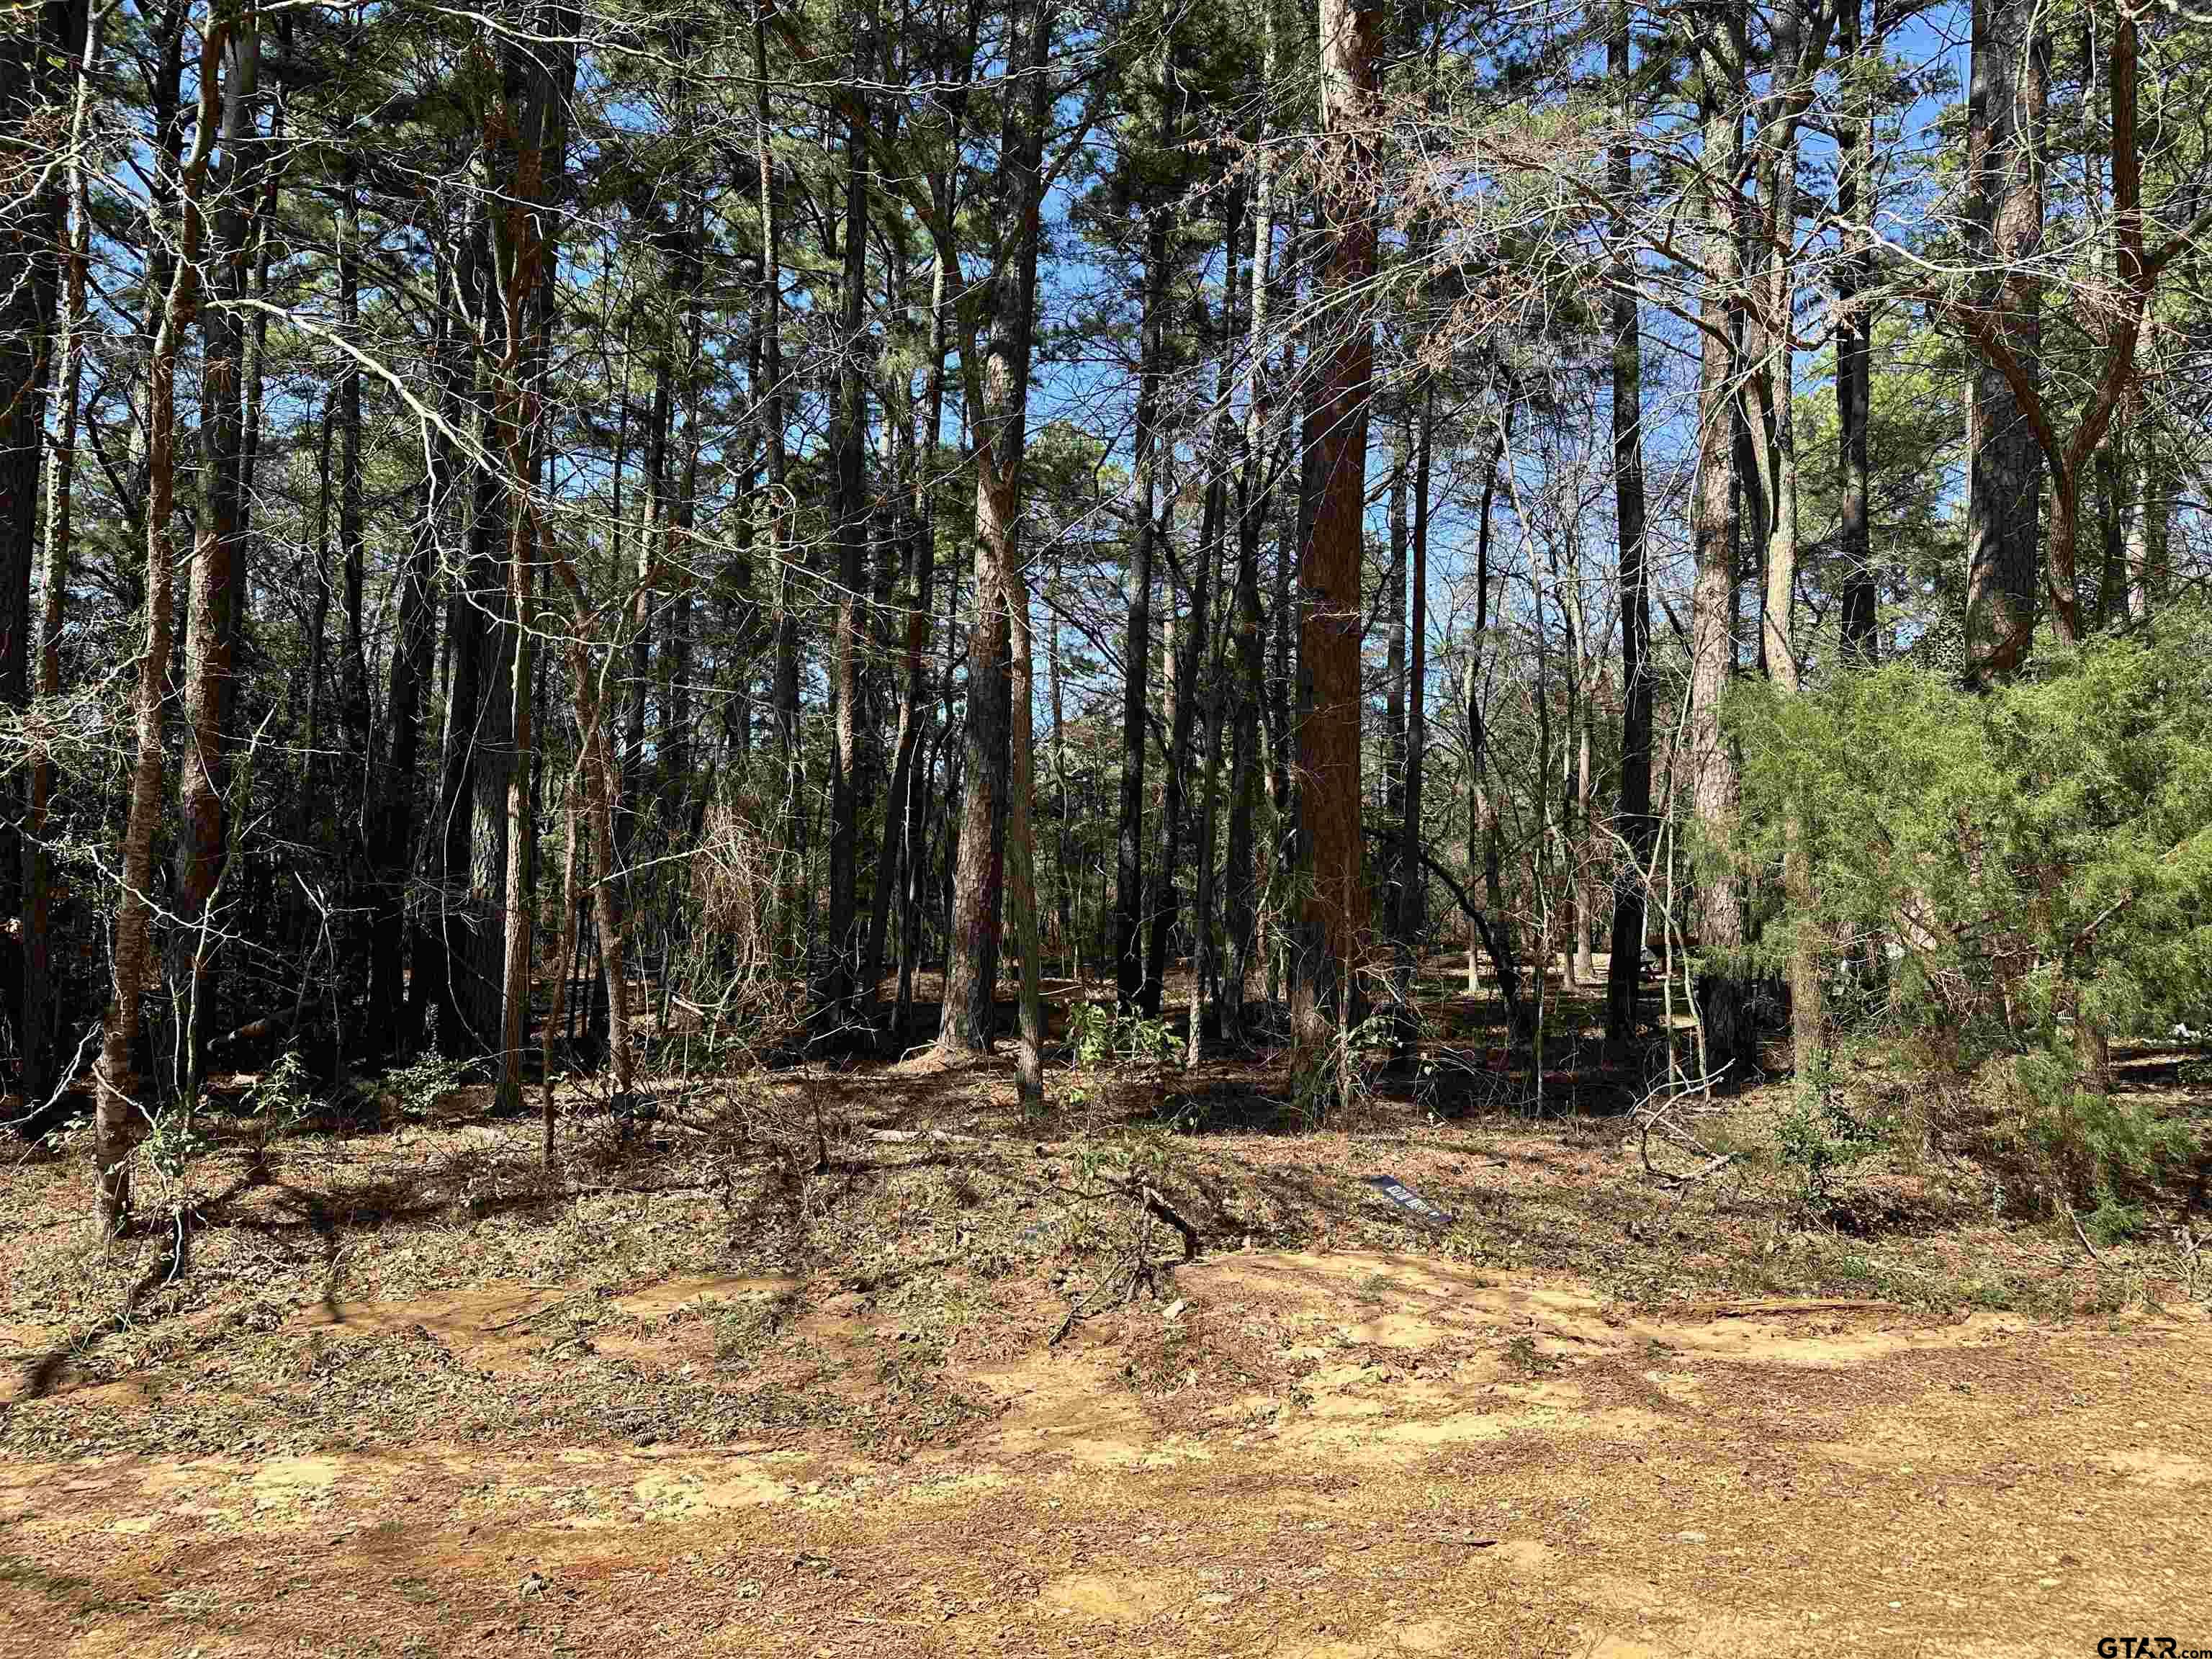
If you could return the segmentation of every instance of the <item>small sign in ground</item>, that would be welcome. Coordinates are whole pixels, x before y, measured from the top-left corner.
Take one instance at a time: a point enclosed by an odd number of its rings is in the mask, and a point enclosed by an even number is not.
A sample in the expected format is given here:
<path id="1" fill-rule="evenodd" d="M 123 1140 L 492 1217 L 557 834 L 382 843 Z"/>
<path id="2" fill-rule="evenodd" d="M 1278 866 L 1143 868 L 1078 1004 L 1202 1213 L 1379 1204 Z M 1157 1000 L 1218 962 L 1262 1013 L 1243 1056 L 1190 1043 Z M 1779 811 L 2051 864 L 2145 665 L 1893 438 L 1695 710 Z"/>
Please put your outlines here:
<path id="1" fill-rule="evenodd" d="M 1453 1218 L 1450 1213 L 1438 1207 L 1393 1177 L 1386 1176 L 1368 1177 L 1365 1183 L 1415 1218 L 1432 1225 L 1448 1226 Z"/>

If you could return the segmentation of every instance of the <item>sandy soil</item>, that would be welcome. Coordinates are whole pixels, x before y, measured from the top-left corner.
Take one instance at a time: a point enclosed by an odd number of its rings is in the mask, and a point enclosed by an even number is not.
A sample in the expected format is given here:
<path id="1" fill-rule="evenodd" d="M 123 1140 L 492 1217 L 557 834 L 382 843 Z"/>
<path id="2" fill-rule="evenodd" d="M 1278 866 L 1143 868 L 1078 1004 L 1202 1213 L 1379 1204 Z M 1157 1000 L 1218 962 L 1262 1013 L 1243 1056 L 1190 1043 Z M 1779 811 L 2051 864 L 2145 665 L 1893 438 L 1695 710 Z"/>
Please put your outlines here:
<path id="1" fill-rule="evenodd" d="M 32 1656 L 852 1654 L 1398 1655 L 2092 1654 L 2105 1634 L 2161 1634 L 2212 1649 L 2212 1325 L 2186 1305 L 2063 1326 L 1986 1310 L 1961 1317 L 1840 1299 L 1727 1301 L 1653 1311 L 1559 1274 L 1486 1271 L 1423 1255 L 1232 1249 L 1177 1270 L 1164 1292 L 1069 1334 L 951 1368 L 969 1425 L 948 1445 L 799 1425 L 746 1442 L 676 1444 L 463 1437 L 428 1431 L 304 1452 L 246 1444 L 215 1455 L 115 1455 L 0 1460 L 0 1654 Z M 896 1354 L 879 1310 L 854 1293 L 793 1304 L 791 1283 L 757 1278 L 674 1279 L 616 1297 L 579 1357 L 545 1334 L 565 1292 L 526 1286 L 306 1309 L 267 1336 L 311 1369 L 354 1346 L 414 1356 L 418 1382 L 539 1387 L 553 1424 L 564 1376 L 629 1365 L 676 1388 L 696 1370 L 751 1363 L 727 1334 L 769 1309 L 781 1355 Z M 153 1405 L 160 1378 L 94 1384 L 118 1410 Z"/>
<path id="2" fill-rule="evenodd" d="M 1282 1101 L 1280 1056 L 1213 1057 L 1195 1074 L 1140 1061 L 1054 1069 L 1048 1110 L 1025 1109 L 1004 1060 L 963 1068 L 841 1062 L 655 1081 L 649 1112 L 617 1120 L 582 1080 L 562 1085 L 558 1155 L 548 1167 L 532 1121 L 490 1120 L 483 1086 L 368 1089 L 344 1117 L 293 1127 L 263 1157 L 252 1125 L 215 1113 L 188 1170 L 148 1189 L 161 1222 L 109 1246 L 87 1224 L 82 1136 L 0 1157 L 0 1657 L 461 1655 L 1389 1656 L 2093 1655 L 2103 1636 L 2165 1637 L 2212 1653 L 2212 1339 L 2200 1242 L 2208 1164 L 2186 1190 L 2142 1196 L 2149 1224 L 2098 1250 L 1917 1108 L 1816 1201 L 1775 1152 L 1787 1086 L 1749 1089 L 1654 1165 L 1589 1050 L 1566 1044 L 1542 1091 L 1485 1043 L 1498 1011 L 1438 979 L 1431 1014 L 1451 1041 L 1316 1134 Z M 1411 1216 L 1370 1184 L 1389 1175 L 1442 1212 Z M 1197 1236 L 1199 1259 L 1139 1200 L 1150 1191 Z"/>

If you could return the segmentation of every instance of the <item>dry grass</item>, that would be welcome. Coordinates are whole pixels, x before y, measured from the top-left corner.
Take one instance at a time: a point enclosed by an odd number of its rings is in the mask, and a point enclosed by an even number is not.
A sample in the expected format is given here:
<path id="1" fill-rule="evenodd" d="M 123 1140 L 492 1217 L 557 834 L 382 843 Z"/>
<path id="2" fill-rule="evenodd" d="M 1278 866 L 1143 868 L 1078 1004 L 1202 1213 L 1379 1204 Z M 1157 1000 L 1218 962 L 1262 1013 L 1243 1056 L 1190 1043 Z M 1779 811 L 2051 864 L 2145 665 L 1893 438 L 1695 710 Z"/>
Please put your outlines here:
<path id="1" fill-rule="evenodd" d="M 1275 1055 L 1078 1073 L 1055 1051 L 1046 1112 L 1021 1111 L 1006 1060 L 957 1070 L 828 1065 L 658 1086 L 659 1116 L 625 1127 L 601 1115 L 565 1122 L 556 1167 L 541 1165 L 535 1123 L 485 1121 L 482 1091 L 454 1091 L 425 1111 L 386 1098 L 380 1122 L 286 1138 L 258 1179 L 243 1132 L 198 1160 L 177 1226 L 109 1247 L 91 1237 L 82 1161 L 35 1152 L 0 1170 L 0 1339 L 15 1397 L 0 1411 L 0 1447 L 15 1454 L 367 1443 L 440 1434 L 487 1440 L 704 1441 L 827 1429 L 871 1447 L 957 1438 L 983 1410 L 949 1379 L 1031 1349 L 1075 1308 L 1115 1304 L 1138 1241 L 1164 1269 L 1181 1254 L 1171 1231 L 1144 1218 L 1121 1184 L 1139 1174 L 1200 1231 L 1206 1249 L 1410 1251 L 1479 1267 L 1571 1274 L 1629 1305 L 1780 1296 L 1875 1297 L 1929 1309 L 2008 1308 L 2050 1316 L 2179 1296 L 2186 1267 L 2166 1243 L 2109 1248 L 2094 1261 L 2063 1230 L 2005 1214 L 1986 1175 L 1909 1145 L 1859 1164 L 1836 1199 L 1814 1212 L 1772 1150 L 1784 1091 L 1752 1089 L 1706 1131 L 1731 1164 L 1685 1190 L 1650 1179 L 1623 1117 L 1463 1110 L 1471 1088 L 1532 1094 L 1532 1080 L 1490 1067 L 1478 1009 L 1437 986 L 1437 1035 L 1459 1038 L 1449 1065 L 1377 1083 L 1347 1126 L 1304 1133 L 1289 1118 Z M 514 1323 L 496 1332 L 356 1317 L 346 1311 L 419 1304 L 434 1315 L 465 1297 L 508 1298 Z M 1620 1091 L 1567 1042 L 1547 1091 L 1554 1102 L 1613 1106 Z M 1171 1395 L 1206 1334 L 1185 1323 L 1132 1376 L 1148 1397 Z M 776 1285 L 694 1306 L 635 1308 L 625 1293 L 688 1280 Z M 1406 1182 L 1453 1216 L 1449 1227 L 1425 1227 L 1363 1184 L 1382 1173 Z M 1206 1364 L 1224 1376 L 1261 1368 L 1234 1352 Z M 1355 1296 L 1386 1303 L 1393 1286 L 1380 1274 Z M 1060 1022 L 1078 988 L 1057 986 Z M 939 1133 L 884 1141 L 882 1129 Z"/>

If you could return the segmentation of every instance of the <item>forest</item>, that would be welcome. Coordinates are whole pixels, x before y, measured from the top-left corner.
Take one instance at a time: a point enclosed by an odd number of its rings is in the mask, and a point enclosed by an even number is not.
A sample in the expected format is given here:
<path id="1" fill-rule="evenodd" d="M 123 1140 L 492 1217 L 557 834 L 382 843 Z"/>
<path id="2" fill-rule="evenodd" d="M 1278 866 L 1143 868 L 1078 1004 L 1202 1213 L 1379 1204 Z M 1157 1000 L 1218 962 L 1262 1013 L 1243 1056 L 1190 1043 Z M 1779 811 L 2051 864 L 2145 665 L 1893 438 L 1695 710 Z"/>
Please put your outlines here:
<path id="1" fill-rule="evenodd" d="M 392 1401 L 412 1390 L 405 1294 L 443 1293 L 494 1376 L 561 1286 L 653 1329 L 721 1382 L 644 1438 L 774 1442 L 789 1422 L 911 1452 L 969 1431 L 980 1332 L 1117 1347 L 1154 1436 L 1198 1433 L 1172 1400 L 1273 1376 L 1290 1292 L 1246 1259 L 1382 1263 L 1300 1296 L 1484 1310 L 1486 1279 L 1446 1297 L 1397 1258 L 1571 1273 L 1623 1303 L 1703 1309 L 1649 1341 L 1723 1353 L 1727 1321 L 2124 1314 L 2201 1322 L 2212 1118 L 2212 21 L 2133 0 L 25 0 L 0 31 L 0 1130 L 12 1460 L 233 1443 L 100 1392 L 350 1305 Z M 872 1357 L 869 1398 L 775 1371 L 835 1319 Z M 1530 1390 L 1603 1334 L 1595 1312 L 1485 1358 Z M 331 1430 L 321 1326 L 305 1365 L 268 1373 L 301 1447 Z M 1134 1644 L 1163 1608 L 1120 1581 L 1054 1604 Z M 838 1593 L 805 1553 L 755 1589 L 815 1631 Z M 2178 1424 L 2206 1402 L 2201 1333 L 2157 1387 Z M 595 1445 L 636 1429 L 612 1394 L 557 1432 Z M 1530 1589 L 1490 1651 L 1554 1650 Z M 2021 1631 L 2092 1638 L 2118 1592 Z M 1508 1581 L 1564 1595 L 1551 1533 Z M 30 1577 L 58 1643 L 95 1613 Z M 2201 1491 L 2202 1462 L 2166 1457 L 2159 1492 Z M 638 1243 L 656 1194 L 687 1242 Z M 1268 1305 L 1267 1340 L 1217 1312 Z"/>

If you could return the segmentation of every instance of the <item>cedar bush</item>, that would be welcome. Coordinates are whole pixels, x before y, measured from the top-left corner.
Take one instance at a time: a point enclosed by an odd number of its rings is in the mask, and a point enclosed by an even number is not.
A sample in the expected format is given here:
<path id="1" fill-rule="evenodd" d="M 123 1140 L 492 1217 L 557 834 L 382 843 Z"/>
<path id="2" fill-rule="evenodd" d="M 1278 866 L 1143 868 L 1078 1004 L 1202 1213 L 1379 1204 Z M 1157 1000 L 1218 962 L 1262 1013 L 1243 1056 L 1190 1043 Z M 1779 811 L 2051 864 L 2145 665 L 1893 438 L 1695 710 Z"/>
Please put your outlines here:
<path id="1" fill-rule="evenodd" d="M 2100 640 L 2074 653 L 2045 652 L 2033 677 L 1977 695 L 1911 664 L 1837 676 L 1793 697 L 1747 684 L 1728 710 L 1743 757 L 1741 830 L 1729 854 L 1775 885 L 1790 817 L 1801 823 L 1814 878 L 1811 906 L 1775 914 L 1761 933 L 1756 954 L 1778 965 L 1808 928 L 1856 1026 L 1837 1041 L 1905 1043 L 1922 1064 L 2003 1096 L 1984 1141 L 2027 1163 L 2045 1197 L 2090 1204 L 2108 1230 L 2124 1231 L 2131 1212 L 2124 1198 L 2197 1153 L 2197 1132 L 2159 1105 L 2111 1094 L 2107 1043 L 2205 1025 L 2212 1004 L 2212 612 L 2195 605 L 2170 611 L 2142 636 Z"/>

